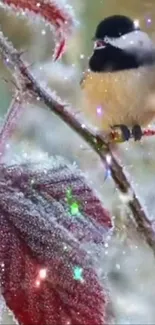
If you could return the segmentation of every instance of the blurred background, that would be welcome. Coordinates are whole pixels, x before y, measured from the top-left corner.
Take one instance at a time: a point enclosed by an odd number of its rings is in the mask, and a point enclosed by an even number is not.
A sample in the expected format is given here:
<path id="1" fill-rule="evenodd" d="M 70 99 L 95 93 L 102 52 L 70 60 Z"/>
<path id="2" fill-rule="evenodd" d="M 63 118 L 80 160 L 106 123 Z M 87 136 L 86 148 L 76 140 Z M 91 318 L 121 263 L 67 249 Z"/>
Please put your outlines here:
<path id="1" fill-rule="evenodd" d="M 66 157 L 69 161 L 77 163 L 85 174 L 92 186 L 97 192 L 103 202 L 104 206 L 110 210 L 113 217 L 115 228 L 114 234 L 106 245 L 100 260 L 96 265 L 102 269 L 104 279 L 105 274 L 107 280 L 103 280 L 109 292 L 109 303 L 107 312 L 113 311 L 116 324 L 155 324 L 155 260 L 150 249 L 145 244 L 136 230 L 130 214 L 120 197 L 110 176 L 105 180 L 106 172 L 98 158 L 83 141 L 60 120 L 45 109 L 42 104 L 35 102 L 25 103 L 22 108 L 22 114 L 16 131 L 8 146 L 6 158 L 7 162 L 16 161 L 19 152 L 22 159 L 40 159 L 45 156 L 60 155 Z M 125 14 L 139 21 L 140 26 L 155 40 L 155 0 L 132 0 L 128 1 L 118 0 L 75 0 L 71 2 L 80 23 L 71 40 L 68 41 L 68 47 L 66 53 L 61 61 L 53 64 L 52 57 L 54 47 L 53 34 L 49 27 L 34 17 L 17 14 L 0 6 L 0 23 L 2 31 L 13 43 L 15 47 L 24 52 L 23 56 L 27 61 L 37 78 L 60 96 L 62 100 L 70 104 L 74 110 L 80 111 L 80 90 L 79 83 L 83 72 L 87 67 L 88 58 L 92 50 L 92 39 L 97 23 L 106 16 L 113 14 Z M 130 142 L 118 145 L 114 152 L 127 173 L 133 187 L 139 197 L 146 212 L 151 220 L 155 220 L 155 138 L 145 138 L 139 143 Z M 0 60 L 0 116 L 2 122 L 10 103 L 14 90 L 11 74 Z M 8 311 L 4 311 L 0 324 L 13 324 L 14 320 Z"/>

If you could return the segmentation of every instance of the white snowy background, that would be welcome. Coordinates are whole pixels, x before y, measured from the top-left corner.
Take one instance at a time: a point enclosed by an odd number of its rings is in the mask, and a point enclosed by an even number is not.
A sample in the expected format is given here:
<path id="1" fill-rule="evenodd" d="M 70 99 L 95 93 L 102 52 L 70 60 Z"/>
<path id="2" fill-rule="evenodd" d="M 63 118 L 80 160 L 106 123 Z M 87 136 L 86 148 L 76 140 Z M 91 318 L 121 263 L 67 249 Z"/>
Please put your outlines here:
<path id="1" fill-rule="evenodd" d="M 49 112 L 40 104 L 33 102 L 23 107 L 23 113 L 16 133 L 8 148 L 7 159 L 8 163 L 15 158 L 18 153 L 24 159 L 31 158 L 40 161 L 40 157 L 45 154 L 51 156 L 56 154 L 66 157 L 72 162 L 76 162 L 92 183 L 92 187 L 96 189 L 105 207 L 111 211 L 115 226 L 114 234 L 103 250 L 103 254 L 99 262 L 99 267 L 104 269 L 107 276 L 106 283 L 110 293 L 110 298 L 115 317 L 115 324 L 155 324 L 155 259 L 150 249 L 144 243 L 136 231 L 133 221 L 129 217 L 125 206 L 116 190 L 115 186 L 109 177 L 105 182 L 105 171 L 99 159 L 75 133 L 56 117 Z M 141 25 L 153 36 L 155 29 L 155 23 L 150 13 L 155 9 L 154 1 L 137 0 L 136 4 L 133 0 L 128 4 L 121 0 L 117 1 L 111 0 L 106 1 L 74 0 L 73 6 L 80 21 L 80 25 L 75 35 L 68 45 L 68 51 L 61 63 L 53 64 L 51 60 L 53 48 L 52 34 L 49 28 L 35 20 L 35 24 L 29 22 L 25 19 L 4 11 L 4 9 L 0 9 L 0 23 L 4 32 L 13 42 L 15 46 L 25 50 L 25 58 L 32 64 L 32 68 L 38 78 L 46 83 L 52 89 L 56 90 L 58 94 L 64 101 L 69 102 L 74 109 L 78 111 L 80 103 L 80 91 L 79 84 L 82 72 L 87 67 L 87 57 L 91 52 L 91 39 L 97 22 L 106 15 L 121 12 L 140 20 Z M 155 138 L 144 139 L 139 143 L 130 142 L 126 144 L 120 144 L 115 151 L 123 166 L 151 221 L 155 220 Z M 1 76 L 0 81 L 1 115 L 2 119 L 9 104 L 12 94 L 11 76 L 0 61 Z M 0 324 L 15 324 L 13 317 L 4 306 L 3 298 L 0 302 Z M 148 25 L 148 17 L 153 21 Z"/>

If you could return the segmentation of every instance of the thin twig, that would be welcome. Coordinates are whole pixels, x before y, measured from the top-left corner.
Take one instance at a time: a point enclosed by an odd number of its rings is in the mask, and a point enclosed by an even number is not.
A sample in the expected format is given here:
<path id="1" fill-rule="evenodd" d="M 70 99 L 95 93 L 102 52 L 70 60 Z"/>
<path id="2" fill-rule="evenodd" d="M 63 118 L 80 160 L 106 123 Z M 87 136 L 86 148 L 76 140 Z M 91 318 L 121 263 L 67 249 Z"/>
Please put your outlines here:
<path id="1" fill-rule="evenodd" d="M 110 148 L 110 144 L 104 139 L 99 135 L 94 134 L 93 131 L 86 126 L 82 124 L 72 112 L 62 105 L 56 102 L 49 94 L 39 83 L 35 78 L 29 69 L 21 58 L 20 54 L 13 47 L 4 37 L 2 33 L 0 33 L 0 49 L 1 55 L 5 63 L 7 62 L 8 67 L 15 71 L 15 77 L 18 76 L 18 83 L 19 80 L 24 93 L 25 92 L 35 98 L 39 96 L 40 100 L 46 104 L 50 110 L 60 117 L 64 121 L 86 141 L 95 151 L 100 157 L 106 166 L 110 169 L 112 177 L 118 189 L 125 195 L 131 194 L 127 203 L 130 208 L 132 212 L 138 228 L 139 232 L 144 236 L 145 240 L 152 249 L 155 255 L 155 235 L 151 226 L 151 223 L 148 219 L 125 174 L 122 167 L 117 161 L 113 155 Z M 107 155 L 111 156 L 110 157 L 110 164 L 107 163 Z"/>
<path id="2" fill-rule="evenodd" d="M 13 99 L 12 100 L 7 114 L 5 118 L 4 123 L 0 131 L 0 162 L 1 160 L 1 159 L 4 154 L 8 140 L 10 139 L 13 133 L 16 128 L 17 121 L 19 118 L 21 112 L 22 104 L 23 103 L 25 98 L 22 97 L 24 97 L 21 93 L 20 91 L 16 91 L 16 92 Z"/>

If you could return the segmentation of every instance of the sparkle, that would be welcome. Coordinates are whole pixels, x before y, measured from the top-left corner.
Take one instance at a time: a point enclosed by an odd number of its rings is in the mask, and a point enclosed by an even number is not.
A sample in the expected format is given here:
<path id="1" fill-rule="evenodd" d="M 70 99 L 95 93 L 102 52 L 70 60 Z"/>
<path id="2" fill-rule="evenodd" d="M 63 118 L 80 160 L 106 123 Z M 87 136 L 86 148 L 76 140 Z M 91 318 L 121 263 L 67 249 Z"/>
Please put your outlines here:
<path id="1" fill-rule="evenodd" d="M 84 57 L 84 54 L 81 54 L 80 57 L 80 59 L 84 59 L 85 55 Z"/>
<path id="2" fill-rule="evenodd" d="M 79 214 L 79 206 L 77 202 L 73 202 L 70 207 L 71 213 L 72 215 L 76 215 Z"/>
<path id="3" fill-rule="evenodd" d="M 134 23 L 135 28 L 138 28 L 140 25 L 140 23 L 138 19 L 136 19 L 135 18 Z"/>
<path id="4" fill-rule="evenodd" d="M 6 145 L 6 149 L 9 149 L 10 148 L 10 144 L 8 142 Z"/>
<path id="5" fill-rule="evenodd" d="M 67 246 L 65 244 L 63 247 L 64 251 L 68 250 L 67 249 Z"/>
<path id="6" fill-rule="evenodd" d="M 83 276 L 82 278 L 83 269 L 81 267 L 77 266 L 75 267 L 74 268 L 74 277 L 73 275 L 74 280 L 81 281 L 83 282 Z"/>
<path id="7" fill-rule="evenodd" d="M 79 215 L 79 204 L 75 199 L 73 196 L 72 191 L 71 187 L 70 189 L 69 187 L 66 192 L 66 199 L 69 206 L 71 215 L 75 216 L 78 215 Z"/>
<path id="8" fill-rule="evenodd" d="M 109 166 L 111 164 L 112 158 L 110 154 L 107 154 L 106 156 L 106 160 Z"/>
<path id="9" fill-rule="evenodd" d="M 43 29 L 41 32 L 42 35 L 45 35 L 46 33 L 47 32 Z"/>
<path id="10" fill-rule="evenodd" d="M 147 18 L 147 23 L 150 24 L 151 24 L 152 21 L 151 18 Z"/>
<path id="11" fill-rule="evenodd" d="M 47 275 L 47 271 L 44 267 L 44 269 L 42 269 L 39 271 L 39 275 L 40 279 L 45 279 Z"/>
<path id="12" fill-rule="evenodd" d="M 67 320 L 66 325 L 71 325 L 71 321 L 69 320 Z"/>
<path id="13" fill-rule="evenodd" d="M 28 155 L 25 151 L 23 154 L 23 158 L 26 159 L 27 159 Z"/>
<path id="14" fill-rule="evenodd" d="M 5 264 L 2 262 L 1 264 L 2 272 L 6 271 L 5 270 Z"/>
<path id="15" fill-rule="evenodd" d="M 40 281 L 38 279 L 35 283 L 36 287 L 39 287 L 40 285 Z"/>
<path id="16" fill-rule="evenodd" d="M 102 114 L 102 107 L 100 106 L 98 106 L 96 110 L 97 110 L 97 113 L 100 117 Z"/>
<path id="17" fill-rule="evenodd" d="M 120 264 L 116 264 L 116 269 L 119 270 L 120 270 Z"/>

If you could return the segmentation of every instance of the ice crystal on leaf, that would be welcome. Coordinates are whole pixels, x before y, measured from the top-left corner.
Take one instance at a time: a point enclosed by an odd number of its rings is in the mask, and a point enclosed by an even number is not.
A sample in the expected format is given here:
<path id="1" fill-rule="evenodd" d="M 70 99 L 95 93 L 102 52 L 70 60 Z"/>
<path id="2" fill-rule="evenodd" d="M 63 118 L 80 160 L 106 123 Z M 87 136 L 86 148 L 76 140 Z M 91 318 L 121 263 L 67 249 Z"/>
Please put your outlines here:
<path id="1" fill-rule="evenodd" d="M 20 324 L 28 325 L 32 324 L 63 325 L 69 323 L 73 325 L 104 325 L 105 313 L 105 294 L 95 269 L 92 256 L 84 249 L 85 243 L 102 244 L 111 227 L 111 219 L 87 183 L 81 172 L 74 166 L 68 165 L 63 159 L 53 158 L 47 165 L 43 165 L 42 169 L 35 164 L 28 164 L 9 166 L 0 165 L 0 209 L 1 213 L 0 224 L 0 265 L 4 264 L 0 269 L 2 292 L 8 306 L 14 313 Z M 67 188 L 72 188 L 72 195 L 80 202 L 81 212 L 80 219 L 68 214 L 68 203 L 66 199 Z M 73 271 L 78 266 L 82 271 L 83 281 L 75 281 Z"/>

